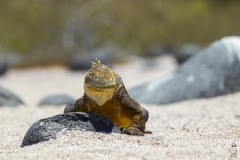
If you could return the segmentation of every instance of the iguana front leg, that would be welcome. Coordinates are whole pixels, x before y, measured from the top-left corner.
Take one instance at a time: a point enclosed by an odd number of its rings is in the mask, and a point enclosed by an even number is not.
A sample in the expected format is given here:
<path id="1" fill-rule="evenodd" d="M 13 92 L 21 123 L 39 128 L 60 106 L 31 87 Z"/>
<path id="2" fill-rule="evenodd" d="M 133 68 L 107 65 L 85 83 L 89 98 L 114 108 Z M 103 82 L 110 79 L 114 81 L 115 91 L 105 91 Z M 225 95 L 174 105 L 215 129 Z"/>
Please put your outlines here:
<path id="1" fill-rule="evenodd" d="M 141 107 L 139 103 L 129 97 L 126 98 L 122 100 L 124 101 L 121 102 L 126 103 L 122 106 L 124 106 L 122 109 L 124 114 L 131 119 L 131 123 L 130 124 L 127 128 L 122 127 L 118 128 L 120 129 L 122 133 L 126 134 L 131 135 L 143 136 L 145 132 L 145 123 L 147 122 L 148 118 L 149 115 L 147 110 Z"/>
<path id="2" fill-rule="evenodd" d="M 79 98 L 74 104 L 70 104 L 65 107 L 64 112 L 64 113 L 73 112 L 87 112 L 87 111 L 84 106 L 83 103 L 83 97 Z"/>

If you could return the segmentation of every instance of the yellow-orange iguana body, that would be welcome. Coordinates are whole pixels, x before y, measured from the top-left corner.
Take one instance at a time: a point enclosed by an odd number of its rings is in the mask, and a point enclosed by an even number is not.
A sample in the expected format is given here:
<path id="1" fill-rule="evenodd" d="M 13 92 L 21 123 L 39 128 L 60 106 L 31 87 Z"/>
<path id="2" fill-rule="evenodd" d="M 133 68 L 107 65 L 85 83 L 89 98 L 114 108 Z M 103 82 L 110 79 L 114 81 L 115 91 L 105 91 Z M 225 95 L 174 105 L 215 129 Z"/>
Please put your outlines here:
<path id="1" fill-rule="evenodd" d="M 102 115 L 106 117 L 115 123 L 120 129 L 123 133 L 131 135 L 143 135 L 145 132 L 145 124 L 148 119 L 148 111 L 142 107 L 141 107 L 139 103 L 132 99 L 131 99 L 126 90 L 122 80 L 120 76 L 112 71 L 109 66 L 101 64 L 99 60 L 96 60 L 93 64 L 91 69 L 87 72 L 85 76 L 84 89 L 84 95 L 73 104 L 65 107 L 64 113 L 71 112 L 84 112 L 98 114 Z"/>

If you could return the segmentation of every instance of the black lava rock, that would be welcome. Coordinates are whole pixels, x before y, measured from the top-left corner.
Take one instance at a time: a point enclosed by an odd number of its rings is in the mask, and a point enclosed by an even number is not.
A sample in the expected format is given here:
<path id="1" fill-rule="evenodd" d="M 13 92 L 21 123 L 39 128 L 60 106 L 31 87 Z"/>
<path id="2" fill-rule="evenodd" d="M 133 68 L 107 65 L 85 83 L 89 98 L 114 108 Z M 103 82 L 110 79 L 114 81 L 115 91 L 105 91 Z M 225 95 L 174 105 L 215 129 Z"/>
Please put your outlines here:
<path id="1" fill-rule="evenodd" d="M 179 64 L 181 64 L 191 57 L 197 53 L 202 49 L 199 48 L 201 47 L 195 44 L 186 44 L 182 46 L 174 53 L 174 55 Z"/>
<path id="2" fill-rule="evenodd" d="M 8 68 L 8 63 L 5 61 L 1 59 L 0 60 L 0 76 L 5 74 Z"/>
<path id="3" fill-rule="evenodd" d="M 108 65 L 112 65 L 114 63 L 124 62 L 129 60 L 131 57 L 129 52 L 118 46 L 113 44 L 107 44 L 99 48 L 95 48 L 91 50 L 88 50 L 77 53 L 70 59 L 68 66 L 69 69 L 73 71 L 82 70 L 87 70 L 91 68 L 92 66 L 91 62 L 93 62 L 97 59 L 96 58 L 100 60 L 102 64 Z"/>
<path id="4" fill-rule="evenodd" d="M 23 139 L 21 146 L 22 147 L 35 144 L 39 142 L 47 141 L 51 139 L 56 139 L 56 134 L 64 129 L 71 131 L 72 130 L 82 130 L 94 132 L 101 132 L 109 134 L 110 133 L 121 133 L 119 129 L 113 122 L 102 116 L 101 115 L 85 113 L 81 112 L 71 112 L 73 113 L 68 113 L 56 115 L 52 117 L 41 119 L 34 123 L 29 129 Z"/>
<path id="5" fill-rule="evenodd" d="M 167 54 L 166 49 L 165 51 L 163 47 L 159 45 L 154 45 L 156 46 L 152 46 L 143 51 L 141 54 L 143 57 L 154 57 L 161 56 Z"/>
<path id="6" fill-rule="evenodd" d="M 240 37 L 227 37 L 215 42 L 205 49 L 201 51 L 189 59 L 184 63 L 174 72 L 170 74 L 165 77 L 161 77 L 146 83 L 133 88 L 128 91 L 131 97 L 140 102 L 150 104 L 167 104 L 180 101 L 192 99 L 207 98 L 223 95 L 240 91 Z"/>
<path id="7" fill-rule="evenodd" d="M 14 106 L 14 107 L 19 105 L 24 104 L 22 100 L 12 93 L 6 89 L 0 86 L 0 106 Z"/>
<path id="8" fill-rule="evenodd" d="M 89 53 L 78 54 L 73 57 L 70 61 L 68 65 L 70 70 L 76 71 L 77 70 L 87 70 L 91 68 L 92 67 L 92 63 L 90 62 L 94 62 L 96 59 L 96 58 L 100 60 L 102 64 L 111 65 L 112 63 L 111 59 L 108 53 L 103 49 L 99 49 Z"/>
<path id="9" fill-rule="evenodd" d="M 139 54 L 142 56 L 148 58 L 154 58 L 160 56 L 167 55 L 171 55 L 175 57 L 177 55 L 175 55 L 177 52 L 177 48 L 175 46 L 167 45 L 164 46 L 160 45 L 154 45 L 150 47 L 145 50 L 141 53 Z"/>
<path id="10" fill-rule="evenodd" d="M 75 101 L 75 99 L 68 95 L 64 94 L 57 94 L 55 95 L 51 95 L 44 98 L 40 101 L 38 105 L 40 106 L 49 105 L 53 105 L 58 106 L 62 105 L 73 104 Z"/>

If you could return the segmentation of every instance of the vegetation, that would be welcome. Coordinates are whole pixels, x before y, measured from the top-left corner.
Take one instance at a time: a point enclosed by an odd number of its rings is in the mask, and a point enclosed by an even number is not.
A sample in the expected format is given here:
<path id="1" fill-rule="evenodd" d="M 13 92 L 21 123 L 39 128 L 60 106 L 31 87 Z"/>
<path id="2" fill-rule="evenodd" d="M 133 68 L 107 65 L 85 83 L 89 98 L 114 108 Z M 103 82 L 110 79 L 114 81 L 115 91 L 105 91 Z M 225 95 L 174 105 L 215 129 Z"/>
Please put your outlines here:
<path id="1" fill-rule="evenodd" d="M 105 0 L 94 1 L 82 0 L 74 0 L 70 1 L 60 0 L 37 0 L 33 1 L 21 0 L 9 0 L 5 1 L 0 1 L 0 54 L 14 52 L 39 59 L 43 56 L 46 57 L 57 56 L 61 59 L 77 51 L 96 47 L 109 42 L 115 43 L 125 48 L 133 50 L 137 53 L 141 50 L 155 44 L 181 45 L 187 43 L 195 43 L 205 45 L 210 43 L 215 40 L 225 36 L 236 35 L 240 35 L 240 23 L 239 19 L 240 11 L 240 5 L 239 0 L 154 0 L 150 1 L 142 0 L 123 0 L 119 1 Z"/>

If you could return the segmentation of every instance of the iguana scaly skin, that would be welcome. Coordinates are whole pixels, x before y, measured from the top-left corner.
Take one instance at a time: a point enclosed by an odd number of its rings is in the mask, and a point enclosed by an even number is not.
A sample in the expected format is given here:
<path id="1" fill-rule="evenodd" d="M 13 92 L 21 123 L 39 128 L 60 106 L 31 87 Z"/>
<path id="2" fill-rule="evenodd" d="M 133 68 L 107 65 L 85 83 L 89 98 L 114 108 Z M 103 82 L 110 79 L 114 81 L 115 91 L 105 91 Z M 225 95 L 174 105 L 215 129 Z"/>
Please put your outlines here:
<path id="1" fill-rule="evenodd" d="M 148 119 L 148 111 L 142 107 L 141 107 L 139 103 L 132 99 L 131 99 L 126 90 L 122 80 L 120 76 L 112 71 L 109 66 L 101 64 L 99 60 L 96 60 L 93 64 L 91 69 L 87 72 L 85 76 L 84 89 L 84 95 L 73 104 L 65 107 L 64 113 L 71 112 L 84 112 L 98 114 L 102 115 L 106 117 L 115 123 L 120 129 L 123 133 L 131 135 L 143 135 L 145 132 L 145 124 Z"/>

